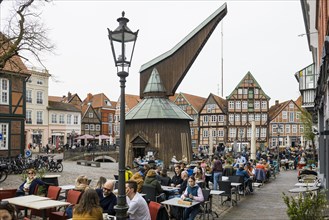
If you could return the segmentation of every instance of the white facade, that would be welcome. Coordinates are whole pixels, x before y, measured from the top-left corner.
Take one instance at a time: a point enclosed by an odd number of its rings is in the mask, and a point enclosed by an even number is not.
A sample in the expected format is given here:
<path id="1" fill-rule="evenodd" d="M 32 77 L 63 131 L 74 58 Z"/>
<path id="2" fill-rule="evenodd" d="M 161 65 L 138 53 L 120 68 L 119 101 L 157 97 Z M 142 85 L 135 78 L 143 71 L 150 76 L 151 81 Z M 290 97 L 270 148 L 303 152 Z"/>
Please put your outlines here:
<path id="1" fill-rule="evenodd" d="M 49 113 L 49 120 L 48 122 L 49 126 L 48 130 L 49 136 L 49 145 L 53 147 L 58 147 L 67 144 L 70 146 L 76 141 L 73 139 L 81 134 L 81 112 L 77 112 L 64 110 L 49 110 L 48 115 Z"/>
<path id="2" fill-rule="evenodd" d="M 48 83 L 50 75 L 47 70 L 37 70 L 35 67 L 30 69 L 31 76 L 26 84 L 26 116 L 25 129 L 26 145 L 32 147 L 45 146 L 48 141 L 48 112 L 47 108 L 48 104 Z"/>

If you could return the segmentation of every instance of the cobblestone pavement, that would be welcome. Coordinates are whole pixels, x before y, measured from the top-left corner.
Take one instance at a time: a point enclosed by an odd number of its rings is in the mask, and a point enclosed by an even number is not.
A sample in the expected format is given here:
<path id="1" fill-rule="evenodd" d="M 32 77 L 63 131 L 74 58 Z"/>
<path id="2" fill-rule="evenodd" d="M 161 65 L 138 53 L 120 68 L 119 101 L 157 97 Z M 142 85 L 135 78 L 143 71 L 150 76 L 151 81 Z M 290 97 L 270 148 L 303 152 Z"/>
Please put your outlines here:
<path id="1" fill-rule="evenodd" d="M 242 196 L 237 206 L 231 207 L 228 204 L 224 206 L 220 205 L 220 196 L 214 196 L 213 201 L 213 210 L 219 214 L 219 218 L 214 218 L 217 219 L 233 220 L 248 219 L 254 219 L 252 220 L 260 219 L 283 220 L 288 219 L 286 212 L 286 207 L 282 199 L 282 192 L 287 193 L 289 189 L 294 187 L 294 185 L 297 181 L 297 171 L 289 170 L 291 171 L 281 171 L 275 180 L 271 178 L 270 182 L 259 188 L 255 188 L 254 192 L 250 195 Z M 114 179 L 113 175 L 117 173 L 118 167 L 118 163 L 101 163 L 101 167 L 93 167 L 77 165 L 75 161 L 63 161 L 64 169 L 62 173 L 49 173 L 52 174 L 57 174 L 61 175 L 59 179 L 59 185 L 73 184 L 77 176 L 82 175 L 87 175 L 91 180 L 91 186 L 94 187 L 99 177 L 103 176 L 109 179 Z M 0 184 L 0 187 L 5 189 L 12 188 L 17 188 L 22 182 L 21 175 L 9 175 L 6 181 Z M 169 173 L 170 177 L 173 173 Z"/>

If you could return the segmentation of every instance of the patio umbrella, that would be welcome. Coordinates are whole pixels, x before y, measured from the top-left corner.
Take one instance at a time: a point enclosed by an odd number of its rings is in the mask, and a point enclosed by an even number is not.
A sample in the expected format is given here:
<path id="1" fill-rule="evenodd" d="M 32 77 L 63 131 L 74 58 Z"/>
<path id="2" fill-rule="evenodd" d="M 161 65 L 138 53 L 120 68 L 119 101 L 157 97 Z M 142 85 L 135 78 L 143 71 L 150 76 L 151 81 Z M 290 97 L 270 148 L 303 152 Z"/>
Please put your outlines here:
<path id="1" fill-rule="evenodd" d="M 78 137 L 75 139 L 94 139 L 94 136 L 88 134 L 84 134 L 84 135 Z"/>
<path id="2" fill-rule="evenodd" d="M 106 135 L 100 135 L 96 138 L 99 138 L 101 140 L 106 140 L 111 139 L 111 137 Z"/>

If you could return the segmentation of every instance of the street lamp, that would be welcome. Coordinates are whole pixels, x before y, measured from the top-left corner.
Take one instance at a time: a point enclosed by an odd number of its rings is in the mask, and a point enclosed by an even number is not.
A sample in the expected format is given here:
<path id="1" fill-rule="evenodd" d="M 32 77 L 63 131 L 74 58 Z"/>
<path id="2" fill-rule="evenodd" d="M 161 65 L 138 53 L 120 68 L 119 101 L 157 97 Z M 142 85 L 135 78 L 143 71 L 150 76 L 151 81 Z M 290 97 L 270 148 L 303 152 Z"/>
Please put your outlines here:
<path id="1" fill-rule="evenodd" d="M 74 128 L 71 133 L 71 148 L 74 144 L 75 132 Z"/>
<path id="2" fill-rule="evenodd" d="M 126 78 L 129 74 L 129 67 L 130 67 L 138 32 L 139 31 L 133 32 L 126 26 L 130 19 L 124 18 L 125 12 L 122 12 L 122 17 L 117 19 L 119 25 L 114 31 L 108 30 L 108 36 L 110 40 L 112 52 L 115 64 L 117 68 L 117 74 L 120 78 L 121 95 L 120 104 L 120 138 L 119 161 L 119 169 L 118 196 L 117 205 L 115 206 L 116 216 L 117 219 L 126 219 L 128 207 L 126 202 L 125 187 L 125 86 Z"/>

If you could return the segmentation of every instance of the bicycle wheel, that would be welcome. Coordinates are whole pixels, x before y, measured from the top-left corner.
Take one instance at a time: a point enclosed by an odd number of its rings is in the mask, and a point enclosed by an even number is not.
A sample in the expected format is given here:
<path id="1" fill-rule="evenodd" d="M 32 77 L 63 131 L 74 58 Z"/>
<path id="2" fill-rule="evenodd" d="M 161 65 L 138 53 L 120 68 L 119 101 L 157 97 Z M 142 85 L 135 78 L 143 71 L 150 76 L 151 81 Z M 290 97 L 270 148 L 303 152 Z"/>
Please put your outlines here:
<path id="1" fill-rule="evenodd" d="M 2 170 L 1 172 L 0 170 L 0 183 L 5 181 L 7 179 L 8 173 L 6 171 Z"/>
<path id="2" fill-rule="evenodd" d="M 60 163 L 58 163 L 57 166 L 57 170 L 58 172 L 62 172 L 63 170 L 63 165 Z"/>

